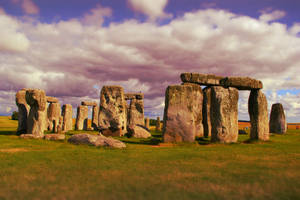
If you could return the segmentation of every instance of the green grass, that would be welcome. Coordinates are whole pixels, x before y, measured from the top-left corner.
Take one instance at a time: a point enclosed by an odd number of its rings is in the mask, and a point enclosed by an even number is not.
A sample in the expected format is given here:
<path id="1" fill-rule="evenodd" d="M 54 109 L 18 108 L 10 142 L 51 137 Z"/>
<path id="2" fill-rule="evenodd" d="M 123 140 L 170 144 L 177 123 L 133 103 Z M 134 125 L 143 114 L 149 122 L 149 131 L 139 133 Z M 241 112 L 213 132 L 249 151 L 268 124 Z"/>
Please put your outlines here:
<path id="1" fill-rule="evenodd" d="M 126 143 L 127 148 L 123 150 L 117 150 L 80 145 L 78 146 L 69 144 L 65 141 L 59 142 L 40 140 L 23 140 L 14 135 L 17 123 L 4 117 L 0 117 L 0 199 L 300 199 L 300 132 L 296 130 L 290 131 L 285 135 L 273 135 L 269 142 L 244 143 L 243 141 L 249 139 L 247 135 L 240 136 L 238 144 L 210 144 L 208 139 L 201 138 L 193 144 L 163 145 L 156 145 L 161 141 L 160 132 L 152 132 L 153 137 L 149 139 L 120 138 Z M 66 135 L 79 133 L 73 131 Z"/>

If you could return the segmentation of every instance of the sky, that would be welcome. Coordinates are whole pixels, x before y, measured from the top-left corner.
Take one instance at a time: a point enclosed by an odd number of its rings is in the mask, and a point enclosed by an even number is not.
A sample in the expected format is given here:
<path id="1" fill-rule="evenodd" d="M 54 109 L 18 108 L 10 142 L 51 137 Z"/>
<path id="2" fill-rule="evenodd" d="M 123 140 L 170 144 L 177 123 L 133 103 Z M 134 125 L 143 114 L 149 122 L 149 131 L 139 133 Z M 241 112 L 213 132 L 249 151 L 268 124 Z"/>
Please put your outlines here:
<path id="1" fill-rule="evenodd" d="M 103 85 L 120 85 L 124 87 L 125 92 L 144 92 L 145 115 L 151 117 L 162 116 L 164 107 L 164 94 L 168 85 L 180 84 L 180 72 L 194 72 L 227 76 L 247 76 L 261 80 L 264 86 L 263 91 L 267 95 L 269 111 L 273 103 L 282 103 L 285 110 L 288 122 L 300 122 L 300 0 L 150 0 L 4 0 L 0 0 L 0 115 L 9 115 L 17 109 L 15 102 L 15 93 L 22 88 L 37 88 L 44 89 L 47 95 L 57 97 L 62 105 L 68 103 L 73 105 L 75 115 L 77 106 L 84 100 L 99 101 L 99 93 Z M 239 97 L 239 119 L 248 121 L 248 100 L 249 92 L 241 91 Z"/>

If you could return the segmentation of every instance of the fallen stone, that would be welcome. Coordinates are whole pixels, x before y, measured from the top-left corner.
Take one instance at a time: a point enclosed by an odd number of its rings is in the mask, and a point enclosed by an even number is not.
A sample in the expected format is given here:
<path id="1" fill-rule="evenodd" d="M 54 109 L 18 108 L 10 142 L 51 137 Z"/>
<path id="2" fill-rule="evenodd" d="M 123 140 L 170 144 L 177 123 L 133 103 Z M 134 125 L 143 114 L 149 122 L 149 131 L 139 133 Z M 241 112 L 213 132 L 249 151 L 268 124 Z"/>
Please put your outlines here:
<path id="1" fill-rule="evenodd" d="M 81 144 L 90 145 L 98 147 L 104 147 L 117 148 L 121 149 L 122 148 L 126 148 L 126 145 L 122 142 L 118 140 L 108 137 L 106 137 L 102 135 L 98 135 L 82 134 L 76 134 L 78 135 L 74 135 L 68 139 L 68 142 L 74 144 L 78 145 Z"/>
<path id="2" fill-rule="evenodd" d="M 58 103 L 59 102 L 57 98 L 56 97 L 52 97 L 48 96 L 46 98 L 48 103 Z"/>
<path id="3" fill-rule="evenodd" d="M 263 87 L 263 85 L 261 81 L 247 77 L 226 77 L 220 81 L 220 84 L 225 87 L 234 87 L 240 90 L 245 90 L 262 89 Z"/>
<path id="4" fill-rule="evenodd" d="M 19 137 L 23 139 L 42 139 L 44 136 L 35 135 L 33 134 L 21 134 Z"/>
<path id="5" fill-rule="evenodd" d="M 64 104 L 66 105 L 63 105 L 62 110 L 63 122 L 62 127 L 62 131 L 68 131 L 73 129 L 73 122 L 72 118 L 73 112 L 72 105 L 68 104 Z"/>
<path id="6" fill-rule="evenodd" d="M 29 115 L 27 119 L 27 134 L 32 134 L 36 136 L 34 137 L 43 137 L 44 135 L 44 131 L 46 127 L 47 123 L 46 120 L 47 112 L 46 103 L 47 105 L 45 92 L 43 90 L 35 89 L 28 89 L 26 92 L 26 101 L 29 106 L 30 104 L 30 110 Z"/>
<path id="7" fill-rule="evenodd" d="M 142 93 L 125 93 L 124 96 L 125 100 L 139 99 L 141 99 L 139 100 L 144 99 L 144 94 Z"/>
<path id="8" fill-rule="evenodd" d="M 185 82 L 194 83 L 201 85 L 213 86 L 220 85 L 220 80 L 225 78 L 221 76 L 217 76 L 212 74 L 208 74 L 192 73 L 183 73 L 180 75 L 182 82 L 187 83 Z"/>
<path id="9" fill-rule="evenodd" d="M 269 128 L 271 133 L 275 133 L 282 134 L 286 133 L 287 127 L 287 125 L 284 111 L 283 107 L 281 103 L 277 103 L 272 105 L 270 116 Z"/>
<path id="10" fill-rule="evenodd" d="M 269 140 L 269 134 L 268 113 L 268 108 L 266 96 L 259 90 L 252 90 L 249 97 L 248 104 L 248 110 L 250 118 L 251 126 L 250 134 L 250 138 L 254 140 L 261 140 L 265 141 Z"/>
<path id="11" fill-rule="evenodd" d="M 163 124 L 163 136 L 164 142 L 194 142 L 196 134 L 196 120 L 197 122 L 196 114 L 193 112 L 199 113 L 198 108 L 202 106 L 202 90 L 200 86 L 195 84 L 190 85 L 176 85 L 168 86 L 165 97 L 164 121 Z"/>
<path id="12" fill-rule="evenodd" d="M 120 86 L 103 86 L 100 96 L 100 101 L 99 122 L 98 126 L 100 131 L 106 136 L 123 136 L 127 131 L 127 123 L 126 106 L 126 102 L 124 96 L 124 91 L 122 87 Z"/>
<path id="13" fill-rule="evenodd" d="M 83 101 L 82 100 L 81 105 L 86 106 L 97 106 L 98 105 L 97 102 L 96 102 Z"/>
<path id="14" fill-rule="evenodd" d="M 65 134 L 46 134 L 44 137 L 45 140 L 57 141 L 60 140 L 65 140 Z"/>
<path id="15" fill-rule="evenodd" d="M 23 88 L 25 89 L 22 89 L 16 93 L 16 99 L 15 99 L 17 107 L 18 107 L 18 124 L 17 133 L 18 135 L 23 134 L 27 132 L 27 119 L 29 112 L 30 108 L 26 101 L 26 97 L 25 99 L 27 89 Z"/>
<path id="16" fill-rule="evenodd" d="M 145 127 L 138 125 L 134 126 L 129 126 L 127 130 L 128 130 L 128 135 L 132 137 L 139 138 L 147 138 L 151 137 L 151 134 Z"/>
<path id="17" fill-rule="evenodd" d="M 79 107 L 78 105 L 77 111 L 77 115 L 76 119 L 75 130 L 87 130 L 88 124 L 88 107 L 86 106 L 80 105 Z"/>
<path id="18" fill-rule="evenodd" d="M 238 90 L 234 88 L 226 88 L 219 86 L 211 86 L 211 107 L 210 114 L 212 130 L 211 137 L 211 142 L 228 143 L 232 143 L 237 142 L 238 136 L 238 100 L 239 96 L 238 94 Z"/>

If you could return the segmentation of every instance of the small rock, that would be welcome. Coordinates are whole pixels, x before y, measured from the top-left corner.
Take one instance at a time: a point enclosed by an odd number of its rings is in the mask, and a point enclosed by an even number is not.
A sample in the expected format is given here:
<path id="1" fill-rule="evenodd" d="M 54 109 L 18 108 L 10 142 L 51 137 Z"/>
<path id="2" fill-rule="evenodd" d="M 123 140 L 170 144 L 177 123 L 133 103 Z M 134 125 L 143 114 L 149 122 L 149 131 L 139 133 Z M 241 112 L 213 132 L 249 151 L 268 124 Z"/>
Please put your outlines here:
<path id="1" fill-rule="evenodd" d="M 65 139 L 65 135 L 63 134 L 48 134 L 44 136 L 44 139 L 47 140 L 55 141 L 60 140 L 64 140 Z"/>
<path id="2" fill-rule="evenodd" d="M 128 134 L 133 137 L 138 138 L 147 138 L 151 137 L 151 135 L 146 128 L 145 128 L 141 126 L 137 125 L 135 126 L 130 126 L 126 129 L 128 129 Z"/>

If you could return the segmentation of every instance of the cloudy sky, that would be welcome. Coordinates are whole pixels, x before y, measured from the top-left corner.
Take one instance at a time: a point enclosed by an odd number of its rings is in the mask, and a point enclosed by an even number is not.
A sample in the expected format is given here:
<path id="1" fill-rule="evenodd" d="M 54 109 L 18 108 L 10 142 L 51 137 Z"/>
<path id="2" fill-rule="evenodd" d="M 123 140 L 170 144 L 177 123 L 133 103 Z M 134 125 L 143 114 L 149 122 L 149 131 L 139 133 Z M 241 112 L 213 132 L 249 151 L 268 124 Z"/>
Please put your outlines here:
<path id="1" fill-rule="evenodd" d="M 248 76 L 262 80 L 264 85 L 264 91 L 267 96 L 270 108 L 272 103 L 282 102 L 289 122 L 300 122 L 300 0 L 152 0 L 0 0 L 0 115 L 7 115 L 16 109 L 14 100 L 16 91 L 24 87 L 45 89 L 47 95 L 58 97 L 62 104 L 70 103 L 75 107 L 83 100 L 98 100 L 100 88 L 104 85 L 122 85 L 127 92 L 145 92 L 145 110 L 147 116 L 162 116 L 164 105 L 164 95 L 166 87 L 171 84 L 180 84 L 180 73 L 187 72 L 212 73 L 227 76 Z M 239 119 L 248 119 L 247 108 L 248 92 L 240 92 Z"/>

